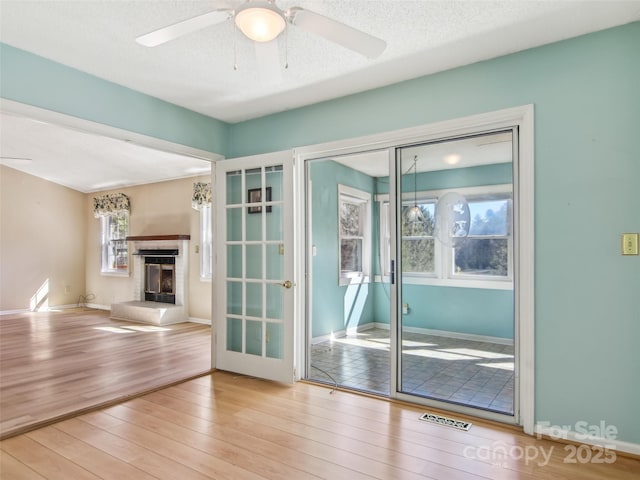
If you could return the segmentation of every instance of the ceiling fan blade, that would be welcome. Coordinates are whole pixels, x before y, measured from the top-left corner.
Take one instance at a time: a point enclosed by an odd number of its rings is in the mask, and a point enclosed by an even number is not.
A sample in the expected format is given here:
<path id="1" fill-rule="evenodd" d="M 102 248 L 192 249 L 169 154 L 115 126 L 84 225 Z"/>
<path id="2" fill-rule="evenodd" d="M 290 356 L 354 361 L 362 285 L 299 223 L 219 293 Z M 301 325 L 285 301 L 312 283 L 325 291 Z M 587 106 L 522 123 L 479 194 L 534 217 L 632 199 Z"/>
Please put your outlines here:
<path id="1" fill-rule="evenodd" d="M 136 38 L 136 42 L 144 46 L 150 47 L 154 47 L 175 39 L 182 36 L 196 31 L 222 22 L 228 19 L 230 15 L 230 11 L 226 10 L 218 10 L 194 17 L 154 31 Z"/>
<path id="2" fill-rule="evenodd" d="M 363 55 L 369 58 L 376 58 L 386 49 L 386 41 L 332 19 L 311 11 L 298 7 L 293 7 L 287 11 L 289 21 L 296 26 Z"/>

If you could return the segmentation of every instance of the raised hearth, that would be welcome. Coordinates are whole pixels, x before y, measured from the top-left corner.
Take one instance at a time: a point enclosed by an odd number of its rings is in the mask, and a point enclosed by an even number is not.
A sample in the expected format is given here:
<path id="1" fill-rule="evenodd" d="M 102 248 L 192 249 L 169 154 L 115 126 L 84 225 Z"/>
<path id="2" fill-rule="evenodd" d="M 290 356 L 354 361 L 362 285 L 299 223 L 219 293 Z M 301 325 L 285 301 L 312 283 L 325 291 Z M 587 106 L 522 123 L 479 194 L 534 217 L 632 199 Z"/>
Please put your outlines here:
<path id="1" fill-rule="evenodd" d="M 185 322 L 186 320 L 184 309 L 182 305 L 174 305 L 166 303 L 147 301 L 131 301 L 112 304 L 110 318 L 125 321 L 130 321 L 155 325 L 159 326 Z"/>

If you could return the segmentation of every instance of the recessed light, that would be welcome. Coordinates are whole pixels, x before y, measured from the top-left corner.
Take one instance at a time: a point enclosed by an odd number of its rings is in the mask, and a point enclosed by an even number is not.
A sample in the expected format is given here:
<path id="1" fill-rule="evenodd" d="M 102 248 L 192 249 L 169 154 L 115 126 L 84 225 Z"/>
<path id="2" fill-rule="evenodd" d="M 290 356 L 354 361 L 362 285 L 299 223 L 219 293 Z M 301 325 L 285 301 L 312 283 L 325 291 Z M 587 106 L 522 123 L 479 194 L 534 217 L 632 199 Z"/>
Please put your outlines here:
<path id="1" fill-rule="evenodd" d="M 455 165 L 459 163 L 462 157 L 458 154 L 449 154 L 444 157 L 444 161 L 449 165 Z"/>

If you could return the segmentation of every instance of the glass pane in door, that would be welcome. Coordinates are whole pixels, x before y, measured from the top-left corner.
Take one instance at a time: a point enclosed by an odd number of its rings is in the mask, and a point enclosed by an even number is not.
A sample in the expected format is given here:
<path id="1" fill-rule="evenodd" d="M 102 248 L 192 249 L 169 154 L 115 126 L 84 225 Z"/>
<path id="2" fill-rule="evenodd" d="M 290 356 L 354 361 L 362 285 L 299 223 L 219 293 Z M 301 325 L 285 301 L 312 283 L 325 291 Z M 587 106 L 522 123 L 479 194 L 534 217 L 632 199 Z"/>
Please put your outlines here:
<path id="1" fill-rule="evenodd" d="M 284 318 L 282 277 L 284 260 L 283 237 L 283 166 L 271 166 L 226 172 L 226 271 L 227 309 L 226 348 L 230 351 L 266 358 L 283 358 L 284 332 L 283 324 Z"/>
<path id="2" fill-rule="evenodd" d="M 307 324 L 309 333 L 307 379 L 381 395 L 390 395 L 390 327 L 389 243 L 388 236 L 381 233 L 388 224 L 389 182 L 389 152 L 385 150 L 341 157 L 307 161 L 307 187 L 309 191 L 306 213 L 308 219 L 307 284 Z"/>
<path id="3" fill-rule="evenodd" d="M 449 403 L 482 409 L 510 416 L 514 415 L 515 351 L 513 216 L 513 132 L 509 130 L 401 148 L 397 152 L 400 197 L 397 224 L 399 281 L 398 392 Z"/>

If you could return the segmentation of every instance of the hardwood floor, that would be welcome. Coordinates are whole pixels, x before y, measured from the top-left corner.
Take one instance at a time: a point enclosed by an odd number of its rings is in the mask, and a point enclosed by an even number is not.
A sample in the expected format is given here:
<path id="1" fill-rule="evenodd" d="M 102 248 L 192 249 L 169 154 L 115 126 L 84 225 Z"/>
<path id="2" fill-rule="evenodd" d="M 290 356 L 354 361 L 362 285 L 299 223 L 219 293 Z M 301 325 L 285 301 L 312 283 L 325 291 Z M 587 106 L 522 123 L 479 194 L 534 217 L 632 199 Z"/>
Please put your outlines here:
<path id="1" fill-rule="evenodd" d="M 613 463 L 565 463 L 568 456 L 563 444 L 532 438 L 508 427 L 498 426 L 474 419 L 470 432 L 463 432 L 417 420 L 423 408 L 358 395 L 302 383 L 291 386 L 222 372 L 212 373 L 117 405 L 70 419 L 0 442 L 0 470 L 2 478 L 21 479 L 153 479 L 158 478 L 201 479 L 395 479 L 638 479 L 640 460 L 618 456 Z M 529 453 L 529 460 L 519 455 Z"/>
<path id="2" fill-rule="evenodd" d="M 0 316 L 0 438 L 4 438 L 73 413 L 104 405 L 205 373 L 210 371 L 211 331 L 209 326 L 191 323 L 178 324 L 162 327 L 111 320 L 107 311 L 84 309 L 74 309 L 55 312 L 39 312 Z"/>

